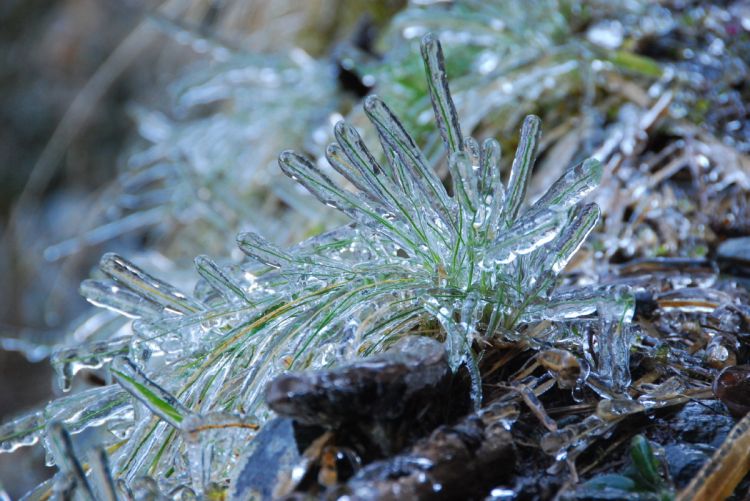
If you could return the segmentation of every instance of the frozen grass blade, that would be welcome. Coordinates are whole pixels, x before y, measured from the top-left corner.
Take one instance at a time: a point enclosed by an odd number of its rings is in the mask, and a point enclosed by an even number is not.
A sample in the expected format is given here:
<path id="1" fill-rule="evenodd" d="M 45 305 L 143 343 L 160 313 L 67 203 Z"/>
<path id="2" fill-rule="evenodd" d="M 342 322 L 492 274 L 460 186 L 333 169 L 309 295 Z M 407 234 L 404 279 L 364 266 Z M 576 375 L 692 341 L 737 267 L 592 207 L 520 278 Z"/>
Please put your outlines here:
<path id="1" fill-rule="evenodd" d="M 243 253 L 259 262 L 275 268 L 279 268 L 292 261 L 291 255 L 271 243 L 263 237 L 253 232 L 240 233 L 237 237 L 237 242 L 240 249 Z"/>
<path id="2" fill-rule="evenodd" d="M 326 148 L 326 158 L 331 166 L 357 189 L 362 192 L 370 203 L 377 203 L 383 199 L 377 194 L 374 187 L 368 182 L 364 176 L 364 171 L 360 165 L 353 164 L 338 144 L 332 143 Z"/>
<path id="3" fill-rule="evenodd" d="M 522 218 L 506 231 L 507 235 L 500 238 L 497 244 L 489 248 L 485 257 L 485 267 L 489 268 L 495 264 L 509 264 L 519 255 L 528 254 L 554 239 L 562 225 L 563 217 L 559 212 L 547 211 Z"/>
<path id="4" fill-rule="evenodd" d="M 171 425 L 177 428 L 186 415 L 193 414 L 172 395 L 150 379 L 127 357 L 118 357 L 113 361 L 111 370 L 114 378 L 123 388 L 149 408 L 154 413 Z"/>
<path id="5" fill-rule="evenodd" d="M 356 199 L 355 195 L 340 187 L 319 170 L 308 160 L 292 151 L 285 151 L 279 157 L 279 164 L 283 172 L 291 178 L 297 181 L 302 185 L 322 202 L 327 205 L 338 209 L 345 213 L 353 213 L 356 209 L 364 206 L 363 202 Z"/>
<path id="6" fill-rule="evenodd" d="M 101 258 L 100 265 L 101 270 L 115 280 L 127 287 L 140 296 L 178 314 L 184 314 L 193 313 L 204 309 L 203 305 L 188 297 L 170 285 L 148 274 L 130 262 L 114 253 L 107 253 Z"/>
<path id="7" fill-rule="evenodd" d="M 225 297 L 230 302 L 239 300 L 245 303 L 252 304 L 252 303 L 239 284 L 222 271 L 222 269 L 207 256 L 202 255 L 195 258 L 195 265 L 199 273 L 208 283 L 212 287 Z"/>
<path id="8" fill-rule="evenodd" d="M 498 141 L 492 138 L 488 138 L 483 141 L 481 148 L 480 165 L 479 191 L 482 196 L 499 196 L 504 195 L 504 189 L 502 182 L 500 169 L 501 151 L 501 147 Z"/>
<path id="9" fill-rule="evenodd" d="M 109 459 L 106 450 L 101 447 L 96 447 L 89 453 L 90 476 L 93 483 L 97 501 L 118 501 L 118 497 L 115 482 L 113 478 L 109 463 Z"/>
<path id="10" fill-rule="evenodd" d="M 82 498 L 89 501 L 96 501 L 96 498 L 88 482 L 83 467 L 76 454 L 70 435 L 61 422 L 53 422 L 48 425 L 47 434 L 50 439 L 50 443 L 51 451 L 55 459 L 56 464 L 62 473 L 68 478 L 72 480 L 79 495 Z"/>
<path id="11" fill-rule="evenodd" d="M 132 404 L 126 392 L 116 385 L 109 386 L 94 388 L 51 401 L 45 408 L 43 412 L 45 425 L 53 421 L 58 421 L 64 424 L 69 433 L 76 434 L 88 429 L 104 425 L 112 428 L 132 422 Z"/>
<path id="12" fill-rule="evenodd" d="M 405 190 L 411 188 L 422 195 L 425 201 L 441 216 L 444 224 L 450 227 L 455 225 L 450 209 L 451 205 L 444 188 L 436 174 L 427 166 L 427 162 L 419 148 L 409 134 L 404 130 L 403 126 L 388 107 L 377 96 L 371 95 L 366 98 L 364 104 L 365 112 L 375 126 L 382 141 L 390 148 L 392 152 L 403 164 L 405 173 L 402 185 Z M 395 172 L 399 172 L 400 168 L 394 168 Z"/>
<path id="13" fill-rule="evenodd" d="M 163 311 L 163 307 L 125 288 L 117 282 L 113 281 L 104 281 L 88 279 L 82 282 L 80 286 L 80 294 L 93 305 L 105 308 L 121 314 L 130 318 L 158 318 L 160 312 Z"/>
<path id="14" fill-rule="evenodd" d="M 542 197 L 531 207 L 530 211 L 536 211 L 555 207 L 561 209 L 569 208 L 576 204 L 597 187 L 601 180 L 602 172 L 601 163 L 595 159 L 588 159 L 583 162 L 567 169 L 561 177 L 557 179 Z"/>
<path id="15" fill-rule="evenodd" d="M 556 241 L 552 250 L 547 258 L 546 266 L 555 274 L 561 273 L 578 250 L 599 221 L 600 213 L 600 208 L 594 203 L 575 209 L 571 222 L 565 227 Z"/>
<path id="16" fill-rule="evenodd" d="M 450 92 L 446 73 L 442 48 L 438 39 L 433 34 L 429 33 L 423 37 L 421 44 L 421 50 L 427 76 L 428 87 L 436 121 L 448 154 L 452 155 L 464 150 L 464 145 L 457 114 Z"/>
<path id="17" fill-rule="evenodd" d="M 533 115 L 528 115 L 523 123 L 519 144 L 511 168 L 510 177 L 508 183 L 504 214 L 505 222 L 512 222 L 517 216 L 525 197 L 531 171 L 536 158 L 537 149 L 541 134 L 541 120 Z"/>

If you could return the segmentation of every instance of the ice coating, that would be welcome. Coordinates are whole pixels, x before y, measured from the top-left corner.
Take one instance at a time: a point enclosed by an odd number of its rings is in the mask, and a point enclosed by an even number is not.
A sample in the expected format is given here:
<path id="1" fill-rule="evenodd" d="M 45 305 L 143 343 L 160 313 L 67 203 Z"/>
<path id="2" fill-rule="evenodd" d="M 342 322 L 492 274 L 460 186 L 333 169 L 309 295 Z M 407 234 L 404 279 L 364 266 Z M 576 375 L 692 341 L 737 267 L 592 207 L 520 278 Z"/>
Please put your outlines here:
<path id="1" fill-rule="evenodd" d="M 291 150 L 281 153 L 278 166 L 322 203 L 336 208 L 353 222 L 284 250 L 255 232 L 240 233 L 236 242 L 250 260 L 238 266 L 222 266 L 212 257 L 201 255 L 194 261 L 201 280 L 191 295 L 114 254 L 104 255 L 99 267 L 109 279 L 86 282 L 81 290 L 90 302 L 136 318 L 131 346 L 89 345 L 89 351 L 59 353 L 59 368 L 66 379 L 81 367 L 107 367 L 122 390 L 115 396 L 124 401 L 111 416 L 104 411 L 97 421 L 113 424 L 124 441 L 111 456 L 111 473 L 126 480 L 133 490 L 154 491 L 152 485 L 134 479 L 181 465 L 169 483 L 199 494 L 207 492 L 212 478 L 226 478 L 242 446 L 209 430 L 248 430 L 247 423 L 262 424 L 270 414 L 263 398 L 268 382 L 285 372 L 361 363 L 350 359 L 376 354 L 429 322 L 438 341 L 422 339 L 420 349 L 439 345 L 439 377 L 466 365 L 471 376 L 473 405 L 480 407 L 482 397 L 476 340 L 497 338 L 518 339 L 523 325 L 545 319 L 561 322 L 598 313 L 611 297 L 610 290 L 582 287 L 554 293 L 557 278 L 599 219 L 599 208 L 582 200 L 598 184 L 602 171 L 593 160 L 564 169 L 549 191 L 529 208 L 525 198 L 541 135 L 541 120 L 531 115 L 524 121 L 507 188 L 501 180 L 499 142 L 462 137 L 456 108 L 449 91 L 440 42 L 429 35 L 423 42 L 423 55 L 438 131 L 445 145 L 444 160 L 449 166 L 451 189 L 446 189 L 430 160 L 387 104 L 374 95 L 364 99 L 364 112 L 373 124 L 384 149 L 384 162 L 368 149 L 354 126 L 344 121 L 334 127 L 336 142 L 325 151 L 333 171 Z M 289 394 L 316 395 L 316 380 L 289 375 L 267 395 L 272 408 L 297 413 L 300 404 L 284 400 Z M 34 442 L 39 436 L 30 422 L 6 448 Z M 420 363 L 404 354 L 404 360 L 374 359 L 377 370 Z M 627 363 L 627 352 L 618 348 L 615 369 Z M 621 386 L 624 377 L 616 375 L 604 382 Z M 319 409 L 312 414 L 329 415 Z"/>

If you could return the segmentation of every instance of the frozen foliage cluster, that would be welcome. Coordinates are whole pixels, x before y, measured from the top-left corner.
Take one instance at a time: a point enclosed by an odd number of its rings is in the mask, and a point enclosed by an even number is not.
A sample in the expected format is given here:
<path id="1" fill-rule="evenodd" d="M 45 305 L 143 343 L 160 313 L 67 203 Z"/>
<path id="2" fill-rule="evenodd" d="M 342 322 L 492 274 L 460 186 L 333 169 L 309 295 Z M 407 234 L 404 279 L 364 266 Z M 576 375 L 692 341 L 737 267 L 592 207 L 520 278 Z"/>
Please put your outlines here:
<path id="1" fill-rule="evenodd" d="M 75 489 L 81 498 L 111 495 L 117 477 L 123 491 L 137 498 L 159 489 L 178 497 L 189 491 L 202 496 L 225 487 L 246 443 L 269 415 L 261 396 L 269 379 L 284 371 L 326 366 L 381 350 L 406 334 L 423 333 L 444 339 L 453 369 L 466 365 L 473 380 L 472 396 L 477 406 L 481 400 L 481 383 L 477 363 L 483 340 L 495 337 L 518 341 L 539 320 L 562 322 L 583 317 L 599 319 L 600 379 L 613 395 L 628 385 L 628 341 L 621 324 L 632 316 L 632 299 L 621 291 L 572 285 L 557 289 L 559 275 L 599 220 L 599 207 L 583 201 L 601 179 L 601 166 L 593 159 L 568 168 L 536 202 L 524 204 L 540 136 L 539 118 L 526 117 L 506 185 L 501 178 L 499 144 L 491 138 L 480 143 L 463 135 L 448 87 L 440 43 L 428 34 L 421 45 L 429 93 L 450 176 L 448 189 L 391 109 L 375 95 L 364 100 L 364 111 L 377 132 L 386 161 L 378 161 L 354 127 L 342 121 L 335 126 L 336 142 L 325 149 L 329 164 L 342 177 L 335 182 L 322 166 L 288 150 L 278 157 L 281 169 L 324 203 L 347 215 L 353 222 L 283 250 L 256 233 L 240 233 L 238 247 L 251 259 L 239 266 L 222 267 L 204 255 L 194 260 L 201 280 L 190 295 L 150 275 L 115 253 L 103 256 L 100 267 L 104 276 L 82 283 L 81 292 L 91 302 L 135 319 L 131 332 L 57 353 L 55 363 L 67 379 L 83 368 L 107 367 L 112 384 L 59 399 L 40 411 L 0 427 L 0 449 L 7 451 L 42 440 L 60 471 L 52 482 L 57 491 Z M 78 457 L 72 441 L 84 430 L 108 451 L 95 448 L 91 459 Z M 89 478 L 80 465 L 84 460 L 92 465 Z"/>
<path id="2" fill-rule="evenodd" d="M 378 164 L 354 128 L 341 121 L 335 128 L 337 143 L 327 147 L 328 162 L 357 190 L 353 192 L 322 174 L 318 168 L 299 155 L 287 151 L 280 156 L 281 168 L 326 204 L 343 211 L 355 221 L 349 239 L 336 234 L 337 246 L 344 250 L 330 266 L 334 273 L 377 293 L 376 304 L 388 303 L 387 314 L 401 322 L 427 314 L 437 319 L 445 331 L 453 368 L 471 361 L 471 343 L 481 324 L 483 333 L 510 332 L 520 322 L 549 318 L 575 317 L 583 314 L 578 291 L 552 296 L 555 279 L 599 219 L 596 205 L 577 205 L 597 184 L 602 171 L 597 160 L 586 161 L 567 170 L 534 205 L 521 211 L 540 133 L 539 119 L 531 115 L 525 120 L 506 189 L 501 182 L 499 165 L 500 147 L 492 138 L 480 144 L 472 138 L 463 138 L 445 77 L 442 52 L 438 43 L 428 36 L 423 43 L 422 50 L 435 117 L 449 163 L 451 197 L 414 142 L 384 102 L 372 95 L 364 101 L 365 112 L 375 127 L 388 162 Z M 253 245 L 242 247 L 250 256 L 303 277 L 309 272 L 305 262 L 292 258 L 267 262 L 268 246 L 255 235 Z M 372 277 L 381 275 L 394 284 L 379 290 L 373 286 Z M 406 283 L 408 294 L 395 294 L 389 288 L 401 289 Z M 596 293 L 589 298 L 594 308 Z M 319 260 L 318 266 L 329 264 Z"/>

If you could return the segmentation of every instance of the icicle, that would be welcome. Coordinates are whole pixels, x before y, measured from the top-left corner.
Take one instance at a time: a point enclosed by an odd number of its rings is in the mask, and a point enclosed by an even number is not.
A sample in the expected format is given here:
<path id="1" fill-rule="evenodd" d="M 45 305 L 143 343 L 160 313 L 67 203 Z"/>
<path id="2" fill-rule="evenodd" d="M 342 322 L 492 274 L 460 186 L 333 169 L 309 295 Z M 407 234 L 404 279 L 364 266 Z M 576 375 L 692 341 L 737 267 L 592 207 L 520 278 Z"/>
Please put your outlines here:
<path id="1" fill-rule="evenodd" d="M 70 390 L 73 377 L 80 371 L 86 369 L 97 369 L 112 360 L 115 356 L 128 354 L 131 338 L 124 337 L 122 338 L 86 344 L 75 348 L 69 348 L 57 351 L 51 356 L 51 363 L 57 374 L 60 387 L 65 393 Z"/>
<path id="2" fill-rule="evenodd" d="M 634 312 L 634 301 L 628 293 L 617 290 L 614 300 L 600 302 L 597 306 L 597 311 L 599 316 L 598 355 L 597 371 L 600 377 L 617 393 L 624 393 L 631 381 L 629 367 L 630 349 L 634 336 L 633 330 L 625 323 L 631 319 Z"/>
<path id="3" fill-rule="evenodd" d="M 0 452 L 5 453 L 9 453 L 13 452 L 19 448 L 33 445 L 38 443 L 44 430 L 45 420 L 41 411 L 37 411 L 20 417 L 13 421 L 8 422 L 0 426 Z"/>
<path id="4" fill-rule="evenodd" d="M 476 362 L 471 351 L 471 346 L 473 339 L 475 322 L 474 317 L 481 310 L 477 295 L 473 293 L 468 296 L 462 306 L 461 321 L 457 323 L 453 317 L 454 312 L 435 297 L 427 297 L 424 303 L 425 309 L 439 321 L 445 332 L 446 338 L 446 349 L 448 353 L 448 359 L 452 370 L 456 371 L 461 365 L 466 364 L 472 381 L 471 398 L 475 406 L 481 407 L 482 392 L 481 383 L 481 378 Z"/>

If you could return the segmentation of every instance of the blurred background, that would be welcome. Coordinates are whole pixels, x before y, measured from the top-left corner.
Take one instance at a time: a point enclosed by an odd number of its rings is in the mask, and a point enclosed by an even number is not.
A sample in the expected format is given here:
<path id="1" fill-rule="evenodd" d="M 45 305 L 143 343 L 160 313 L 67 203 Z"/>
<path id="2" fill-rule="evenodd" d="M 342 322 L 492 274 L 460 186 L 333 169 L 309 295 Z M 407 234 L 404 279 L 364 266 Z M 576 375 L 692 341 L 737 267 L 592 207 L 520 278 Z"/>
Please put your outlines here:
<path id="1" fill-rule="evenodd" d="M 78 111 L 70 109 L 73 103 L 116 48 L 141 20 L 141 13 L 123 3 L 76 1 L 8 1 L 0 6 L 0 21 L 4 28 L 0 34 L 1 80 L 0 114 L 4 125 L 0 130 L 0 192 L 0 268 L 3 277 L 0 287 L 0 334 L 10 350 L 0 350 L 0 419 L 5 420 L 22 410 L 48 399 L 52 391 L 52 369 L 44 353 L 27 357 L 11 345 L 37 336 L 53 340 L 85 308 L 85 302 L 74 294 L 71 285 L 85 275 L 96 257 L 84 252 L 72 263 L 50 263 L 43 259 L 43 250 L 74 229 L 93 192 L 114 174 L 118 155 L 132 127 L 127 117 L 126 103 L 136 95 L 136 88 L 152 88 L 155 74 L 147 72 L 150 65 L 128 65 L 100 89 L 93 89 L 95 101 Z M 1 481 L 15 498 L 43 479 L 43 454 L 29 450 L 0 458 Z M 66 126 L 60 123 L 69 109 L 73 113 Z M 144 52 L 136 57 L 153 58 L 156 52 Z"/>
<path id="2" fill-rule="evenodd" d="M 277 153 L 291 148 L 320 159 L 334 123 L 344 116 L 358 126 L 364 122 L 358 103 L 368 92 L 377 91 L 401 116 L 429 155 L 440 143 L 432 128 L 417 43 L 426 31 L 436 31 L 443 41 L 452 90 L 467 133 L 496 137 L 512 152 L 520 120 L 529 112 L 541 115 L 546 133 L 532 191 L 538 191 L 567 164 L 593 154 L 609 159 L 606 167 L 622 174 L 605 178 L 601 193 L 607 228 L 596 238 L 612 263 L 652 256 L 706 256 L 727 236 L 747 235 L 750 135 L 747 107 L 750 53 L 750 3 L 746 1 L 630 0 L 620 2 L 561 0 L 454 1 L 276 0 L 4 0 L 0 5 L 0 117 L 0 372 L 0 422 L 42 404 L 71 384 L 56 353 L 81 342 L 102 339 L 129 327 L 121 317 L 89 306 L 78 294 L 78 284 L 91 274 L 103 252 L 115 251 L 186 291 L 194 285 L 193 258 L 205 253 L 225 265 L 239 259 L 234 237 L 239 231 L 253 230 L 284 246 L 343 222 L 277 171 Z M 41 446 L 0 455 L 0 486 L 14 499 L 50 475 Z M 72 383 L 82 387 L 102 383 L 95 367 Z M 646 183 L 650 198 L 626 193 L 633 179 Z"/>

